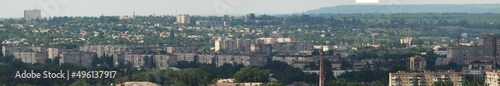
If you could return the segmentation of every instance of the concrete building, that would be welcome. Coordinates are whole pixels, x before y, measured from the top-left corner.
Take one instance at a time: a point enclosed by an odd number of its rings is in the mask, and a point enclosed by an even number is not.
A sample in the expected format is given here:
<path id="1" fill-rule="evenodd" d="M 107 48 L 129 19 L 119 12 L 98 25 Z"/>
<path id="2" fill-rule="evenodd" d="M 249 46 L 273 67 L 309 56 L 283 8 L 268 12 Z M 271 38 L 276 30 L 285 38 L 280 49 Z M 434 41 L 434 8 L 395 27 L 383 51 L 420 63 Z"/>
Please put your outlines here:
<path id="1" fill-rule="evenodd" d="M 267 62 L 265 57 L 260 55 L 217 55 L 215 59 L 216 60 L 217 60 L 215 64 L 218 66 L 222 66 L 222 65 L 227 63 L 228 64 L 233 64 L 233 65 L 237 64 L 241 64 L 245 66 L 262 66 Z"/>
<path id="2" fill-rule="evenodd" d="M 304 66 L 309 63 L 314 62 L 319 62 L 319 56 L 307 55 L 276 55 L 271 59 L 274 61 L 278 61 L 286 63 L 289 65 L 290 65 L 296 68 L 303 69 L 304 71 Z M 324 59 L 332 61 L 332 60 L 336 60 L 335 59 L 331 59 L 336 57 L 330 56 L 323 56 Z M 366 63 L 365 61 L 364 63 Z"/>
<path id="3" fill-rule="evenodd" d="M 500 72 L 498 71 L 486 71 L 485 74 L 486 74 L 485 79 L 485 84 L 489 85 L 490 86 L 500 86 Z"/>
<path id="4" fill-rule="evenodd" d="M 39 63 L 45 63 L 46 58 L 47 60 L 46 56 L 47 57 L 45 53 L 37 52 L 14 52 L 13 55 L 16 59 L 20 59 L 21 60 L 25 63 L 32 63 L 30 64 Z"/>
<path id="5" fill-rule="evenodd" d="M 447 48 L 447 58 L 451 58 L 451 61 L 456 63 L 460 65 L 464 65 L 465 58 L 470 57 L 495 57 L 499 53 L 498 50 L 499 48 L 497 47 L 499 39 L 499 37 L 495 35 L 490 34 L 486 34 L 479 37 L 479 44 L 463 45 L 457 43 L 457 45 L 456 46 L 452 46 Z"/>
<path id="6" fill-rule="evenodd" d="M 497 40 L 499 40 L 497 36 L 492 34 L 488 34 L 480 36 L 478 41 L 479 43 L 478 45 L 483 47 L 482 51 L 484 52 L 482 54 L 485 56 L 489 56 L 493 57 L 497 56 Z"/>
<path id="7" fill-rule="evenodd" d="M 176 22 L 180 24 L 189 24 L 190 22 L 190 16 L 186 14 L 179 14 L 181 15 L 177 15 L 176 18 Z"/>
<path id="8" fill-rule="evenodd" d="M 96 57 L 96 53 L 92 52 L 86 52 L 74 51 L 71 51 L 67 52 L 62 52 L 58 55 L 62 58 L 60 58 L 60 63 L 58 64 L 62 64 L 66 63 L 71 64 L 82 67 L 90 67 L 92 66 L 93 58 L 95 55 Z"/>
<path id="9" fill-rule="evenodd" d="M 185 61 L 190 62 L 195 61 L 195 57 L 196 53 L 176 53 L 173 55 L 176 55 L 179 62 L 180 61 Z"/>
<path id="10" fill-rule="evenodd" d="M 15 46 L 9 45 L 5 45 L 3 46 L 2 47 L 2 53 L 5 57 L 7 55 L 11 55 L 15 52 L 46 52 L 46 49 L 48 48 L 43 47 L 39 47 L 23 46 Z"/>
<path id="11" fill-rule="evenodd" d="M 263 40 L 263 43 L 266 44 L 278 43 L 287 42 L 294 42 L 295 40 L 295 38 L 280 38 L 282 37 L 278 38 L 268 37 L 270 38 L 258 38 L 258 40 Z"/>
<path id="12" fill-rule="evenodd" d="M 47 52 L 48 56 L 49 57 L 47 58 L 52 59 L 58 56 L 59 54 L 59 49 L 57 48 L 48 48 L 47 50 L 48 54 Z"/>
<path id="13" fill-rule="evenodd" d="M 156 67 L 162 68 L 166 68 L 177 65 L 177 57 L 176 57 L 173 55 L 155 55 L 153 56 Z"/>
<path id="14" fill-rule="evenodd" d="M 408 47 L 416 46 L 417 45 L 421 45 L 423 41 L 423 40 L 416 38 L 410 37 L 406 37 L 408 38 L 400 39 L 400 43 L 403 44 L 404 44 Z"/>
<path id="15" fill-rule="evenodd" d="M 29 20 L 40 19 L 41 17 L 41 10 L 36 9 L 33 9 L 29 10 L 24 10 L 24 19 Z"/>
<path id="16" fill-rule="evenodd" d="M 243 53 L 247 54 L 254 53 L 265 54 L 269 54 L 273 51 L 277 51 L 281 53 L 289 54 L 293 54 L 298 52 L 301 51 L 309 51 L 313 49 L 313 43 L 309 42 L 297 42 L 292 38 L 269 38 L 249 39 L 228 39 L 219 37 L 215 40 L 214 47 L 214 51 L 218 52 L 222 50 L 223 50 L 224 53 L 234 54 L 232 53 Z"/>
<path id="17" fill-rule="evenodd" d="M 450 72 L 452 71 L 444 72 L 429 72 L 425 71 L 423 72 L 403 72 L 389 73 L 389 86 L 416 86 L 414 85 L 423 86 L 433 86 L 434 83 L 440 81 L 450 81 L 452 82 L 454 86 L 461 86 L 462 82 L 466 81 L 465 76 L 466 74 L 462 72 Z"/>
<path id="18" fill-rule="evenodd" d="M 130 64 L 134 67 L 145 67 L 145 62 L 148 62 L 144 59 L 147 57 L 151 57 L 153 58 L 152 60 L 156 63 L 155 65 L 156 67 L 160 67 L 164 68 L 176 65 L 177 64 L 177 60 L 176 56 L 172 55 L 160 55 L 142 54 L 126 54 L 124 60 L 124 64 Z"/>
<path id="19" fill-rule="evenodd" d="M 414 56 L 413 56 L 409 58 L 408 65 L 407 65 L 410 71 L 421 71 L 425 70 L 426 65 L 426 61 L 425 58 L 422 57 L 418 55 Z"/>
<path id="20" fill-rule="evenodd" d="M 231 25 L 230 22 L 226 21 L 215 21 L 203 20 L 199 20 L 195 22 L 197 26 L 201 26 L 204 27 L 208 26 L 213 27 L 227 27 Z"/>

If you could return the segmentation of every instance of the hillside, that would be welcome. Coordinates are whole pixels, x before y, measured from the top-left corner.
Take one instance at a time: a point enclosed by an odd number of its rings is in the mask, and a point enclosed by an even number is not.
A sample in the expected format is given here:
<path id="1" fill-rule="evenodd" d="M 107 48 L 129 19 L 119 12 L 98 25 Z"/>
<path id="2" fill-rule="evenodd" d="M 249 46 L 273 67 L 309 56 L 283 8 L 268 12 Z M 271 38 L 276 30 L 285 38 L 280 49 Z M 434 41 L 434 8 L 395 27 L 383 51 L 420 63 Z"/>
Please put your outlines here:
<path id="1" fill-rule="evenodd" d="M 344 5 L 332 7 L 325 7 L 313 10 L 310 10 L 305 13 L 307 13 L 311 14 L 332 13 L 500 13 L 500 4 L 478 4 L 456 5 L 443 5 L 433 4 L 430 4 L 426 5 Z"/>

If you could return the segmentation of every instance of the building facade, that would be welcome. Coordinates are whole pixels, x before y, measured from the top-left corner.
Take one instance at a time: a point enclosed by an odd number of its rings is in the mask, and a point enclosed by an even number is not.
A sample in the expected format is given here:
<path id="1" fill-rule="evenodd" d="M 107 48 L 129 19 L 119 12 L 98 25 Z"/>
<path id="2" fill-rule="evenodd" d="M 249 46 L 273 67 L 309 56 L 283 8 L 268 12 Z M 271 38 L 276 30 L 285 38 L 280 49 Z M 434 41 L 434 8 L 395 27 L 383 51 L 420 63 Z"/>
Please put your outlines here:
<path id="1" fill-rule="evenodd" d="M 174 55 L 161 55 L 143 54 L 126 54 L 124 60 L 124 64 L 130 64 L 134 67 L 140 68 L 138 67 L 143 67 L 147 66 L 145 65 L 146 61 L 147 63 L 146 58 L 153 58 L 151 59 L 154 63 L 155 67 L 160 67 L 164 68 L 172 66 L 177 65 L 177 57 Z"/>
<path id="2" fill-rule="evenodd" d="M 82 67 L 90 67 L 92 66 L 93 58 L 95 55 L 96 57 L 96 53 L 92 52 L 85 52 L 75 51 L 72 51 L 68 52 L 62 52 L 58 55 L 61 57 L 59 61 L 61 62 L 58 64 L 63 64 L 68 63 L 66 64 L 71 64 Z"/>
<path id="3" fill-rule="evenodd" d="M 176 22 L 180 24 L 189 24 L 190 22 L 190 16 L 186 14 L 179 14 L 181 15 L 177 15 L 176 18 Z"/>
<path id="4" fill-rule="evenodd" d="M 485 74 L 486 74 L 485 79 L 485 84 L 489 85 L 490 86 L 500 86 L 500 72 L 498 71 L 486 71 Z"/>
<path id="5" fill-rule="evenodd" d="M 32 9 L 30 10 L 24 10 L 24 17 L 26 20 L 30 20 L 39 19 L 41 18 L 41 10 L 36 9 Z"/>
<path id="6" fill-rule="evenodd" d="M 46 54 L 39 52 L 14 52 L 13 55 L 16 59 L 19 59 L 25 63 L 32 63 L 30 64 L 39 63 L 45 63 L 46 58 L 47 59 L 45 55 L 46 55 Z"/>
<path id="7" fill-rule="evenodd" d="M 426 66 L 426 62 L 425 58 L 422 57 L 418 55 L 414 56 L 413 56 L 409 58 L 408 67 L 410 71 L 424 71 Z"/>
<path id="8" fill-rule="evenodd" d="M 462 72 L 449 72 L 451 71 L 445 72 L 429 72 L 423 71 L 425 72 L 403 72 L 389 73 L 389 86 L 433 86 L 433 84 L 439 81 L 449 81 L 453 83 L 453 86 L 461 86 L 462 82 L 466 81 L 465 76 L 466 74 Z"/>
<path id="9" fill-rule="evenodd" d="M 478 44 L 466 45 L 462 45 L 458 43 L 457 44 L 456 46 L 452 46 L 447 48 L 447 58 L 451 58 L 451 62 L 454 62 L 460 65 L 464 65 L 465 58 L 470 57 L 494 57 L 498 55 L 499 54 L 497 45 L 499 45 L 499 40 L 500 40 L 498 36 L 491 34 L 487 34 L 479 37 L 479 42 Z"/>

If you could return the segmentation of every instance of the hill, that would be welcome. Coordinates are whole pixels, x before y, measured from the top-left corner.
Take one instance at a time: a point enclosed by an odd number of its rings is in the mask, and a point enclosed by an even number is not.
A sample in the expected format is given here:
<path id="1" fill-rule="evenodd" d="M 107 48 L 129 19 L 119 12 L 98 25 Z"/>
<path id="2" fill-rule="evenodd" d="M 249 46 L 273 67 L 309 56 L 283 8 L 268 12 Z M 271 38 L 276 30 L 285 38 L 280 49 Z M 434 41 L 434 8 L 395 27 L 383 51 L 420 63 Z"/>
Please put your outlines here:
<path id="1" fill-rule="evenodd" d="M 318 9 L 312 10 L 307 11 L 306 13 L 311 14 L 332 13 L 500 13 L 500 4 L 474 4 L 452 5 L 448 5 L 432 4 L 429 4 L 425 5 L 344 5 L 332 7 L 323 7 Z"/>

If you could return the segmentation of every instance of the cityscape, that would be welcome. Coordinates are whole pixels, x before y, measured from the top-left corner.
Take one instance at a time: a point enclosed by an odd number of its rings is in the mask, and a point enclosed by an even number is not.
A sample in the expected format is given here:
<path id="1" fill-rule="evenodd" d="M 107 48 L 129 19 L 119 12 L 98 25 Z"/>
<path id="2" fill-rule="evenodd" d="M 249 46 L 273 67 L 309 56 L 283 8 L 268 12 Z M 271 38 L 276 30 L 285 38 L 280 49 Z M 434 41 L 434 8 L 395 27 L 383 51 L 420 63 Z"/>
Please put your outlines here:
<path id="1" fill-rule="evenodd" d="M 300 13 L 281 14 L 249 13 L 242 15 L 201 15 L 193 13 L 157 14 L 143 15 L 143 13 L 132 11 L 127 15 L 109 15 L 103 14 L 99 16 L 52 16 L 46 15 L 46 9 L 28 9 L 15 11 L 24 14 L 22 18 L 0 18 L 0 38 L 2 51 L 0 55 L 0 86 L 127 86 L 500 86 L 500 68 L 498 64 L 500 52 L 500 4 L 486 4 L 481 9 L 482 4 L 463 5 L 411 5 L 397 6 L 402 8 L 411 7 L 416 12 L 402 11 L 384 13 L 372 12 L 364 12 L 369 8 L 376 10 L 384 5 L 346 5 L 313 9 Z M 433 7 L 441 8 L 428 11 L 416 10 Z M 456 6 L 463 7 L 466 11 L 453 9 Z M 481 11 L 468 10 L 467 8 L 476 9 Z M 357 13 L 350 12 L 364 11 Z"/>

